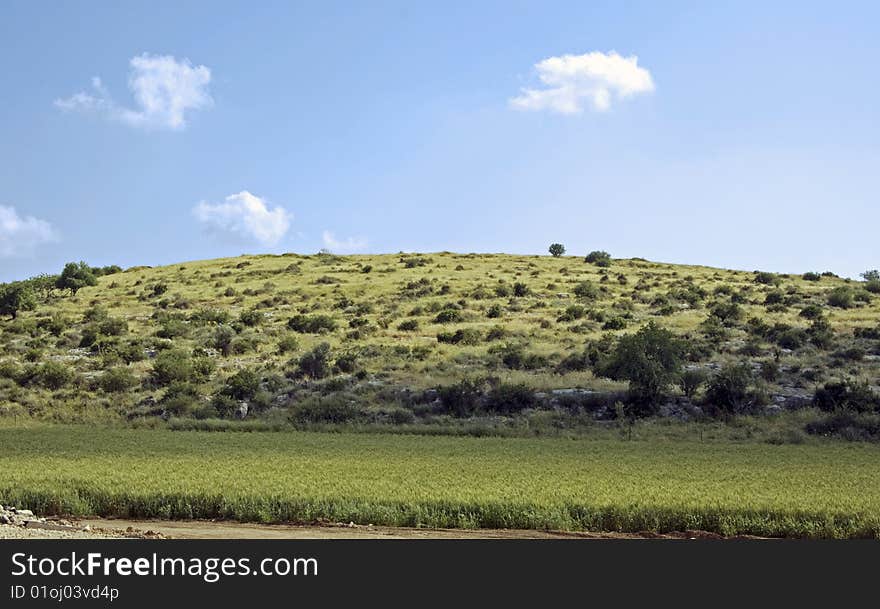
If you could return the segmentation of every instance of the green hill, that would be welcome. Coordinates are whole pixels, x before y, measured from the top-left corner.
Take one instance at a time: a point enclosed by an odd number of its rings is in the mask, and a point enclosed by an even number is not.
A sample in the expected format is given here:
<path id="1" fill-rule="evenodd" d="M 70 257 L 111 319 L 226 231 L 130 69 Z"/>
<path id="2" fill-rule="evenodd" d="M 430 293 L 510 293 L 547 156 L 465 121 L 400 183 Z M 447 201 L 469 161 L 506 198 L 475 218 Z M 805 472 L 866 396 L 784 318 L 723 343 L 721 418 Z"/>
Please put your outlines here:
<path id="1" fill-rule="evenodd" d="M 614 350 L 617 339 L 653 322 L 684 340 L 682 371 L 688 371 L 695 388 L 678 381 L 665 389 L 663 400 L 712 413 L 710 380 L 742 363 L 747 390 L 727 407 L 732 412 L 805 405 L 817 389 L 830 382 L 828 398 L 862 411 L 877 408 L 872 386 L 880 384 L 880 300 L 877 281 L 846 281 L 830 274 L 784 275 L 657 263 L 637 259 L 588 262 L 581 257 L 441 253 L 366 255 L 263 255 L 192 262 L 156 268 L 138 267 L 99 276 L 96 284 L 76 291 L 44 289 L 33 308 L 0 323 L 0 414 L 68 420 L 191 418 L 262 419 L 303 424 L 355 421 L 407 425 L 482 416 L 512 416 L 522 410 L 611 418 L 613 402 L 625 399 L 626 379 L 603 377 L 602 359 Z"/>

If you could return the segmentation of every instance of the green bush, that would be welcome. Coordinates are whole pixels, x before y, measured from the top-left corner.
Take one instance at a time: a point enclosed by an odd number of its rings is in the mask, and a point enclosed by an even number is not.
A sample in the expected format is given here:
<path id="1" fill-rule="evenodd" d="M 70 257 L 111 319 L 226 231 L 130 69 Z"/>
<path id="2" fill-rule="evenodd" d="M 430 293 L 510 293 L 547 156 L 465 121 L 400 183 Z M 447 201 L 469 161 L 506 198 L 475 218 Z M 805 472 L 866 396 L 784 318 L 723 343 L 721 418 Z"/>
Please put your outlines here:
<path id="1" fill-rule="evenodd" d="M 321 314 L 313 315 L 304 315 L 300 314 L 294 316 L 289 319 L 287 324 L 288 328 L 296 332 L 314 334 L 334 331 L 337 326 L 336 321 L 330 316 Z"/>
<path id="2" fill-rule="evenodd" d="M 398 324 L 397 329 L 401 331 L 417 331 L 419 328 L 419 324 L 418 320 L 414 319 L 408 319 L 410 320 L 405 320 Z"/>
<path id="3" fill-rule="evenodd" d="M 585 258 L 585 262 L 593 264 L 599 267 L 609 267 L 612 260 L 610 254 L 604 251 L 598 250 L 589 253 Z"/>
<path id="4" fill-rule="evenodd" d="M 821 410 L 828 412 L 840 410 L 851 411 L 859 413 L 873 412 L 880 409 L 880 397 L 870 387 L 866 380 L 860 383 L 849 380 L 830 382 L 817 389 L 813 401 L 814 405 Z"/>
<path id="5" fill-rule="evenodd" d="M 821 280 L 821 274 L 814 272 L 807 272 L 802 275 L 802 279 L 806 281 L 816 282 Z"/>
<path id="6" fill-rule="evenodd" d="M 159 405 L 164 409 L 167 414 L 178 417 L 187 416 L 191 414 L 203 405 L 202 397 L 197 387 L 191 383 L 181 380 L 177 380 L 168 385 L 163 397 L 159 400 Z"/>
<path id="7" fill-rule="evenodd" d="M 827 301 L 830 306 L 847 309 L 852 307 L 854 303 L 854 297 L 853 290 L 844 286 L 836 287 L 828 293 Z"/>
<path id="8" fill-rule="evenodd" d="M 599 291 L 594 284 L 588 281 L 579 282 L 574 288 L 573 292 L 578 298 L 592 300 L 599 297 Z"/>
<path id="9" fill-rule="evenodd" d="M 482 383 L 478 381 L 470 379 L 463 379 L 452 385 L 440 387 L 438 391 L 440 401 L 443 407 L 444 411 L 454 416 L 463 418 L 472 416 L 476 412 L 482 393 Z"/>
<path id="10" fill-rule="evenodd" d="M 261 376 L 256 370 L 248 368 L 244 368 L 226 379 L 221 393 L 236 400 L 252 400 L 260 388 Z"/>
<path id="11" fill-rule="evenodd" d="M 176 382 L 188 382 L 194 373 L 193 362 L 191 356 L 185 351 L 181 349 L 168 349 L 159 353 L 154 361 L 150 375 L 151 380 L 157 385 L 162 386 L 167 386 Z"/>
<path id="12" fill-rule="evenodd" d="M 756 272 L 755 274 L 754 281 L 757 283 L 767 285 L 777 285 L 782 282 L 778 275 L 772 273 L 766 272 Z"/>
<path id="13" fill-rule="evenodd" d="M 688 399 L 693 399 L 701 387 L 705 384 L 708 379 L 708 375 L 703 369 L 689 369 L 682 372 L 679 382 L 679 385 L 682 391 Z"/>
<path id="14" fill-rule="evenodd" d="M 190 328 L 188 324 L 184 321 L 179 319 L 170 318 L 162 321 L 160 327 L 156 332 L 156 336 L 160 338 L 170 339 L 179 338 L 185 338 L 189 336 Z"/>
<path id="15" fill-rule="evenodd" d="M 70 383 L 75 377 L 74 373 L 65 365 L 59 362 L 49 361 L 37 367 L 31 379 L 33 383 L 48 389 L 55 390 L 60 389 Z"/>
<path id="16" fill-rule="evenodd" d="M 434 320 L 435 323 L 443 324 L 448 323 L 454 323 L 463 321 L 463 316 L 461 312 L 456 309 L 448 308 L 440 311 L 436 316 Z"/>
<path id="17" fill-rule="evenodd" d="M 265 313 L 255 310 L 242 311 L 239 317 L 239 322 L 246 326 L 253 327 L 261 324 L 265 319 Z"/>
<path id="18" fill-rule="evenodd" d="M 524 384 L 500 383 L 489 391 L 486 401 L 486 409 L 490 412 L 505 414 L 514 414 L 526 409 L 535 407 L 537 403 L 533 390 Z"/>
<path id="19" fill-rule="evenodd" d="M 554 257 L 559 257 L 563 255 L 566 250 L 563 244 L 558 243 L 554 243 L 549 246 L 548 250 L 550 254 Z"/>
<path id="20" fill-rule="evenodd" d="M 230 326 L 223 324 L 216 327 L 211 338 L 210 345 L 214 348 L 220 351 L 222 355 L 226 356 L 230 354 L 232 350 L 232 344 L 237 335 L 234 329 Z"/>
<path id="21" fill-rule="evenodd" d="M 807 319 L 817 319 L 823 315 L 823 309 L 820 305 L 814 304 L 809 304 L 801 309 L 798 315 Z"/>
<path id="22" fill-rule="evenodd" d="M 336 356 L 334 364 L 334 368 L 340 372 L 350 374 L 357 372 L 359 365 L 357 354 L 350 352 L 343 353 Z"/>
<path id="23" fill-rule="evenodd" d="M 295 335 L 289 334 L 281 338 L 278 343 L 277 349 L 279 354 L 285 354 L 294 352 L 299 349 L 299 341 Z"/>
<path id="24" fill-rule="evenodd" d="M 617 330 L 625 329 L 627 325 L 626 320 L 622 317 L 616 316 L 606 320 L 603 325 L 601 329 L 610 331 Z"/>
<path id="25" fill-rule="evenodd" d="M 744 405 L 748 396 L 748 391 L 753 379 L 751 368 L 747 362 L 735 364 L 729 364 L 720 369 L 710 380 L 706 393 L 706 402 L 716 414 L 732 414 L 740 411 Z"/>
<path id="26" fill-rule="evenodd" d="M 114 367 L 108 369 L 98 378 L 98 385 L 101 390 L 107 393 L 123 393 L 130 390 L 137 384 L 137 380 L 131 370 L 125 367 Z"/>
<path id="27" fill-rule="evenodd" d="M 296 423 L 331 423 L 336 424 L 349 422 L 359 418 L 362 414 L 361 410 L 346 396 L 338 394 L 327 397 L 313 397 L 298 404 L 291 413 L 291 419 Z"/>
<path id="28" fill-rule="evenodd" d="M 504 310 L 501 305 L 496 303 L 492 305 L 487 309 L 486 316 L 488 318 L 494 319 L 502 317 Z"/>
<path id="29" fill-rule="evenodd" d="M 516 282 L 513 286 L 513 293 L 514 297 L 523 297 L 527 296 L 530 292 L 530 288 L 524 283 L 520 282 Z"/>
<path id="30" fill-rule="evenodd" d="M 318 345 L 301 356 L 297 364 L 297 370 L 299 375 L 315 379 L 321 379 L 330 375 L 331 371 L 330 359 L 331 355 L 330 346 L 327 342 Z"/>
<path id="31" fill-rule="evenodd" d="M 482 333 L 479 329 L 473 328 L 458 329 L 454 332 L 445 332 L 437 334 L 437 340 L 442 343 L 457 344 L 472 346 L 480 344 L 483 338 Z"/>

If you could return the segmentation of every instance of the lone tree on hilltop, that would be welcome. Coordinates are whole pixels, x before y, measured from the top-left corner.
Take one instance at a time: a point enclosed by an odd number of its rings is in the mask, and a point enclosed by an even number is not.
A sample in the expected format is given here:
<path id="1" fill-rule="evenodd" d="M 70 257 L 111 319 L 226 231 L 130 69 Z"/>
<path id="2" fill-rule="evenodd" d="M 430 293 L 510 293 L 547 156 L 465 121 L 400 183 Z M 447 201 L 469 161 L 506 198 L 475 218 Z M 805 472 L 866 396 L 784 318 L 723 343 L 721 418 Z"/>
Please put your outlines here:
<path id="1" fill-rule="evenodd" d="M 554 257 L 558 257 L 563 256 L 566 250 L 564 246 L 560 243 L 554 243 L 549 246 L 549 253 Z"/>
<path id="2" fill-rule="evenodd" d="M 72 262 L 66 264 L 61 274 L 56 281 L 56 288 L 64 290 L 70 290 L 74 296 L 79 289 L 88 286 L 93 286 L 97 284 L 97 279 L 91 267 L 83 261 L 78 263 Z"/>

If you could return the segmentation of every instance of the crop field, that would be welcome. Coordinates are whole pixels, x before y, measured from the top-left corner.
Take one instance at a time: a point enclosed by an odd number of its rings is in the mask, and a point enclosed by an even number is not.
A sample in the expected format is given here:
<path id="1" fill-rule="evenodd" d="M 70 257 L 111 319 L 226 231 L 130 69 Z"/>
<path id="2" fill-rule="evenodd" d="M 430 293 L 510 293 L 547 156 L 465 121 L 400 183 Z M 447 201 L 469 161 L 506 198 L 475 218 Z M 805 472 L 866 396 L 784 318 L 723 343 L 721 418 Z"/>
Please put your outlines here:
<path id="1" fill-rule="evenodd" d="M 263 522 L 312 522 L 324 520 L 383 525 L 559 529 L 634 532 L 697 529 L 727 534 L 826 538 L 880 538 L 880 447 L 872 444 L 825 442 L 797 445 L 676 440 L 434 437 L 359 433 L 205 433 L 33 424 L 0 428 L 0 502 L 24 505 L 43 513 L 153 518 L 218 518 Z"/>

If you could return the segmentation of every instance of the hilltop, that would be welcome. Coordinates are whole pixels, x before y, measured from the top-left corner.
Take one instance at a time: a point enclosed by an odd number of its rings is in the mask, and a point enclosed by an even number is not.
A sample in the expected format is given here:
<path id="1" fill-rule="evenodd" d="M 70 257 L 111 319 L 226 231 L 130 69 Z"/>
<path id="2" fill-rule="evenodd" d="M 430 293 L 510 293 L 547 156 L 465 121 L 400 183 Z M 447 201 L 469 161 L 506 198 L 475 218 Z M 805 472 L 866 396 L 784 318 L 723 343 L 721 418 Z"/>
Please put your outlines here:
<path id="1" fill-rule="evenodd" d="M 624 410 L 632 415 L 672 414 L 678 418 L 799 408 L 810 405 L 817 390 L 829 410 L 874 411 L 880 380 L 880 284 L 876 281 L 850 281 L 828 274 L 787 275 L 657 263 L 639 259 L 612 259 L 600 251 L 591 257 L 448 253 L 338 256 L 327 253 L 262 255 L 190 262 L 161 267 L 104 268 L 94 282 L 65 291 L 45 282 L 32 307 L 0 323 L 0 414 L 65 420 L 260 419 L 301 424 L 363 422 L 404 425 L 490 416 L 508 418 L 544 410 L 546 417 L 612 419 Z M 675 340 L 677 361 L 658 373 L 656 403 L 632 409 L 634 380 L 629 362 L 620 363 L 620 336 L 633 336 L 646 327 L 630 352 L 642 359 L 656 341 Z"/>

